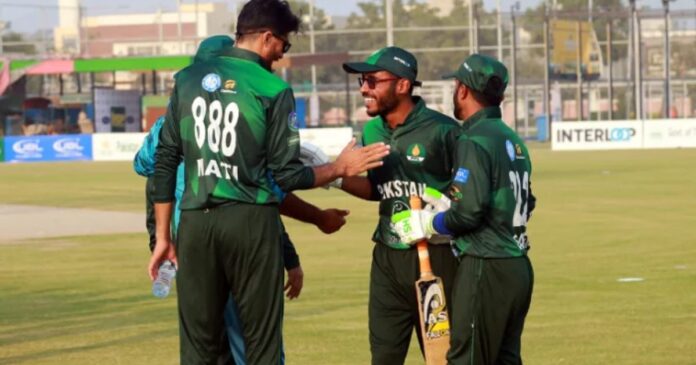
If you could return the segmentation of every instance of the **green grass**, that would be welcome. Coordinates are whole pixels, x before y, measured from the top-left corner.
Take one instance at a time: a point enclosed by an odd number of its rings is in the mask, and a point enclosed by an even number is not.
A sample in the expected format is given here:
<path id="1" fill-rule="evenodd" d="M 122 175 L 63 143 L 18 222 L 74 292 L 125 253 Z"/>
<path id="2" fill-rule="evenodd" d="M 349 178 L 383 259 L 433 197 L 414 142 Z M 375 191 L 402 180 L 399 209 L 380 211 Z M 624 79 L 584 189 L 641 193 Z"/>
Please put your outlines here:
<path id="1" fill-rule="evenodd" d="M 523 355 L 527 364 L 696 364 L 696 256 L 694 212 L 696 205 L 696 150 L 555 153 L 544 149 L 534 149 L 533 188 L 539 204 L 530 224 L 531 253 L 536 279 L 532 306 L 523 337 Z M 157 300 L 150 296 L 145 270 L 147 255 L 145 234 L 82 237 L 68 237 L 0 245 L 0 364 L 177 364 L 178 341 L 175 300 Z M 368 277 L 372 246 L 369 241 L 377 205 L 358 201 L 338 192 L 317 190 L 300 194 L 321 206 L 344 206 L 352 209 L 347 227 L 335 235 L 325 236 L 312 227 L 290 222 L 288 228 L 299 249 L 306 278 L 302 296 L 286 305 L 285 334 L 288 364 L 369 364 L 367 317 Z M 80 163 L 72 164 L 0 165 L 0 202 L 138 211 L 142 208 L 143 180 L 131 174 L 127 163 Z M 414 346 L 406 364 L 423 364 Z M 644 282 L 619 283 L 621 277 L 642 277 Z"/>

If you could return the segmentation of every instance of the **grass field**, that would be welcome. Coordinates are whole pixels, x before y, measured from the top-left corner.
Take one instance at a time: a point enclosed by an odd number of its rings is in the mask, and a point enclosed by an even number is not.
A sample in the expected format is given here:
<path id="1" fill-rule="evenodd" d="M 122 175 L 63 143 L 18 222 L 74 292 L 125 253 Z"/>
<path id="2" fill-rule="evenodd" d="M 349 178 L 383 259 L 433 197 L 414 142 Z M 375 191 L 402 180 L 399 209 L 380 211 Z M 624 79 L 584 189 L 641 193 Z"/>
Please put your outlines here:
<path id="1" fill-rule="evenodd" d="M 531 255 L 536 277 L 534 296 L 523 339 L 523 353 L 526 364 L 696 364 L 696 168 L 696 150 L 560 153 L 541 148 L 531 150 L 534 162 L 533 189 L 538 198 L 537 210 L 530 223 Z M 178 336 L 174 297 L 160 301 L 151 296 L 145 270 L 147 260 L 146 235 L 142 234 L 55 238 L 0 245 L 0 365 L 9 364 L 176 364 L 178 359 Z M 300 252 L 305 273 L 305 287 L 299 300 L 286 303 L 285 333 L 288 364 L 369 364 L 366 310 L 372 244 L 369 240 L 377 205 L 352 199 L 341 192 L 313 191 L 300 194 L 323 207 L 349 207 L 352 213 L 344 230 L 332 236 L 321 235 L 315 228 L 290 222 L 287 226 Z M 14 203 L 134 211 L 143 209 L 142 179 L 132 174 L 128 163 L 71 163 L 59 164 L 0 165 L 0 204 Z M 423 364 L 413 345 L 407 364 Z M 641 277 L 643 282 L 618 282 L 626 277 Z"/>

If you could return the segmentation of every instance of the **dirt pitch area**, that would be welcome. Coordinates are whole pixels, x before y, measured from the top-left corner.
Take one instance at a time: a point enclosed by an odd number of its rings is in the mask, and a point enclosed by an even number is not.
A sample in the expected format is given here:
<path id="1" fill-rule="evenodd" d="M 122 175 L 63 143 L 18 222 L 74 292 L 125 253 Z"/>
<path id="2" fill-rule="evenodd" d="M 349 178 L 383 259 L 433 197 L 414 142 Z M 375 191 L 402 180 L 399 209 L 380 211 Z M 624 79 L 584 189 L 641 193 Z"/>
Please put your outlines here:
<path id="1" fill-rule="evenodd" d="M 40 206 L 16 205 L 0 205 L 0 243 L 11 243 L 27 239 L 70 236 L 145 232 L 145 218 L 143 213 L 135 213 L 104 211 L 85 209 L 63 208 Z"/>

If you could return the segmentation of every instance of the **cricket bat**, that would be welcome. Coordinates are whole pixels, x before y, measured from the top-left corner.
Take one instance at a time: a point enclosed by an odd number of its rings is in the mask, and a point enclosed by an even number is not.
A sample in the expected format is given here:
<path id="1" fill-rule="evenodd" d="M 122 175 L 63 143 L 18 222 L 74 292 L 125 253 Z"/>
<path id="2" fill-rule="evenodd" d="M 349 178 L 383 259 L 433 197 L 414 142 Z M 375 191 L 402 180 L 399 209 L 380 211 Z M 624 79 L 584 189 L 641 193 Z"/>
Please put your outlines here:
<path id="1" fill-rule="evenodd" d="M 446 303 L 444 287 L 442 280 L 433 274 L 429 256 L 428 241 L 424 239 L 417 242 L 420 271 L 420 278 L 415 282 L 420 321 L 420 328 L 422 336 L 426 365 L 447 365 L 446 357 L 450 343 L 450 326 Z M 414 195 L 410 199 L 411 210 L 420 210 L 422 205 L 419 197 Z"/>

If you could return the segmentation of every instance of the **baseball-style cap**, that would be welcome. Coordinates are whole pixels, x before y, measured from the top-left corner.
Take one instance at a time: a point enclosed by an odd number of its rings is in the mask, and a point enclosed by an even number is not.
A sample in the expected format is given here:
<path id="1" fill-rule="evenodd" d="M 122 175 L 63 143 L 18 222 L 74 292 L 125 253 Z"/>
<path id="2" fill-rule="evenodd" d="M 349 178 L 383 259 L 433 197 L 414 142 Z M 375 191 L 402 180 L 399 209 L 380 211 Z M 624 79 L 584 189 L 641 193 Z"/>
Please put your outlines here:
<path id="1" fill-rule="evenodd" d="M 455 78 L 470 88 L 485 94 L 491 94 L 495 96 L 503 96 L 506 87 L 508 83 L 508 72 L 506 67 L 499 61 L 491 57 L 479 54 L 472 54 L 464 60 L 464 61 L 455 72 L 444 75 L 443 79 L 451 78 Z M 499 78 L 502 83 L 494 83 L 489 86 L 489 81 L 494 77 Z"/>
<path id="2" fill-rule="evenodd" d="M 397 76 L 410 80 L 414 86 L 422 86 L 421 82 L 416 80 L 418 71 L 417 59 L 410 52 L 398 47 L 386 47 L 375 52 L 367 58 L 365 62 L 361 62 L 343 63 L 343 69 L 349 73 L 367 73 L 379 71 L 387 71 Z"/>

